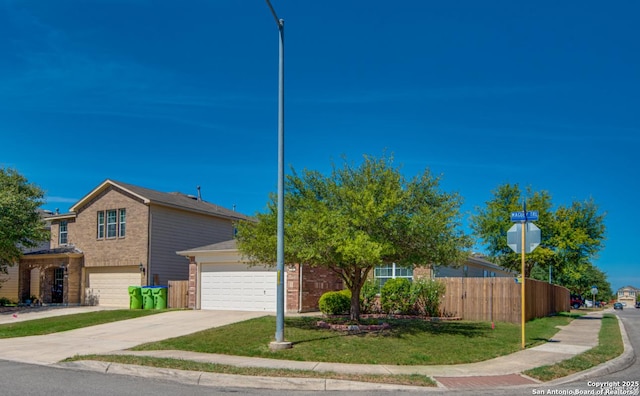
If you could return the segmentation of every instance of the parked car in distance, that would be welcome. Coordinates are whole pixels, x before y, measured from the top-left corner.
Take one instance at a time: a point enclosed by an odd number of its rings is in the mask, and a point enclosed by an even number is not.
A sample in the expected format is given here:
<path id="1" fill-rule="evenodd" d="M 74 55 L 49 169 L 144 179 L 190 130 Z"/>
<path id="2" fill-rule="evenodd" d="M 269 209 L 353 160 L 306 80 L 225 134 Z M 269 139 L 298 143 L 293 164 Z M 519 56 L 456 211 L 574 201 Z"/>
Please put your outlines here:
<path id="1" fill-rule="evenodd" d="M 573 309 L 578 309 L 582 306 L 584 302 L 582 298 L 580 296 L 576 295 L 571 295 L 570 298 L 570 304 Z"/>
<path id="2" fill-rule="evenodd" d="M 639 301 L 635 303 L 635 308 L 640 308 L 640 301 Z"/>
<path id="3" fill-rule="evenodd" d="M 615 308 L 613 309 L 618 309 L 623 310 L 623 304 L 619 302 L 615 302 L 613 306 Z"/>

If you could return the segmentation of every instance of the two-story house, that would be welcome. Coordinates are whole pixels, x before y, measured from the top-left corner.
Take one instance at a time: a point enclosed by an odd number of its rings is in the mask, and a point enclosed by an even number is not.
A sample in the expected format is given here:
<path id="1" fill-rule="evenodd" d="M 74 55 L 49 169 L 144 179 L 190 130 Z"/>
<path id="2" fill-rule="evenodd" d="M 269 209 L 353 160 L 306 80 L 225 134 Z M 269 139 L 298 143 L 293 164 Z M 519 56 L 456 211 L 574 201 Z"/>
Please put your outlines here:
<path id="1" fill-rule="evenodd" d="M 20 263 L 20 295 L 23 300 L 37 291 L 36 297 L 45 303 L 94 304 L 125 307 L 129 305 L 128 286 L 167 285 L 168 280 L 187 280 L 189 273 L 188 263 L 181 257 L 176 256 L 176 251 L 228 240 L 234 237 L 234 221 L 248 218 L 239 213 L 202 200 L 199 196 L 192 196 L 179 193 L 165 193 L 111 180 L 106 180 L 71 207 L 69 213 L 58 214 L 51 217 L 51 249 L 25 254 Z"/>
<path id="2" fill-rule="evenodd" d="M 633 307 L 638 300 L 640 296 L 640 290 L 632 286 L 626 286 L 621 288 L 617 292 L 617 301 L 623 303 L 624 303 L 628 306 Z"/>

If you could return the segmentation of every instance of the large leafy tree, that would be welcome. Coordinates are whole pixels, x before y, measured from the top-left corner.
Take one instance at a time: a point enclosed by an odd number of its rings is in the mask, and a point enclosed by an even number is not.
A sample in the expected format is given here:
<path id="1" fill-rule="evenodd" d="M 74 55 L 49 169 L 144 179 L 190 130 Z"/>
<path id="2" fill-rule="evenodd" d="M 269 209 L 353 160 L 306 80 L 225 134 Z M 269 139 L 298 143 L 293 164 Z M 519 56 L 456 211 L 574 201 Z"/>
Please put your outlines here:
<path id="1" fill-rule="evenodd" d="M 26 178 L 21 175 L 15 170 L 7 168 L 0 168 L 0 272 L 6 273 L 8 266 L 14 265 L 20 258 L 23 247 L 35 247 L 40 241 L 45 241 L 49 238 L 48 233 L 45 229 L 38 208 L 42 205 L 44 193 L 39 187 L 28 182 Z"/>
<path id="2" fill-rule="evenodd" d="M 523 201 L 526 201 L 527 209 L 539 211 L 539 218 L 535 223 L 541 230 L 541 245 L 525 257 L 525 276 L 530 277 L 532 273 L 542 273 L 551 267 L 558 278 L 566 280 L 579 277 L 591 265 L 591 261 L 603 247 L 605 235 L 604 214 L 598 212 L 598 208 L 592 199 L 581 202 L 577 201 L 568 206 L 561 205 L 554 209 L 550 195 L 547 191 L 535 192 L 528 188 L 523 193 L 517 185 L 503 184 L 493 192 L 493 198 L 487 202 L 485 208 L 476 208 L 476 214 L 471 219 L 471 229 L 482 239 L 491 258 L 501 266 L 520 272 L 521 266 L 521 255 L 513 252 L 507 245 L 507 231 L 513 224 L 510 219 L 510 212 L 522 210 Z"/>
<path id="3" fill-rule="evenodd" d="M 351 293 L 351 319 L 360 320 L 360 291 L 371 270 L 381 264 L 394 262 L 410 267 L 429 264 L 455 264 L 462 261 L 471 240 L 460 231 L 460 198 L 457 194 L 444 192 L 439 189 L 439 178 L 432 176 L 428 170 L 408 181 L 398 169 L 393 167 L 393 158 L 374 158 L 366 156 L 360 167 L 345 162 L 341 169 L 334 165 L 330 175 L 326 176 L 316 171 L 305 170 L 300 176 L 294 171 L 287 177 L 285 186 L 285 261 L 290 264 L 297 263 L 328 268 L 340 276 Z M 257 214 L 257 221 L 239 223 L 237 237 L 239 249 L 254 263 L 276 263 L 276 236 L 277 206 L 273 196 L 266 212 Z"/>

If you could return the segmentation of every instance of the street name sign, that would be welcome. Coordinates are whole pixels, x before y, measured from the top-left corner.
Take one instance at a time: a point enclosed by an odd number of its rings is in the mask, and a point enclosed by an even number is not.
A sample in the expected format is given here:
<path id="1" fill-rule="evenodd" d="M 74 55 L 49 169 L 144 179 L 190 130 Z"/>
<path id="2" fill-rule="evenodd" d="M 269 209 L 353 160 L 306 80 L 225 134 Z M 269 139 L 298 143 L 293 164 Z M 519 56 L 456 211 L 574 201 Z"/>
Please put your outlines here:
<path id="1" fill-rule="evenodd" d="M 538 211 L 518 211 L 514 212 L 511 212 L 511 221 L 513 222 L 530 221 L 534 221 L 538 220 L 539 216 L 539 215 Z"/>

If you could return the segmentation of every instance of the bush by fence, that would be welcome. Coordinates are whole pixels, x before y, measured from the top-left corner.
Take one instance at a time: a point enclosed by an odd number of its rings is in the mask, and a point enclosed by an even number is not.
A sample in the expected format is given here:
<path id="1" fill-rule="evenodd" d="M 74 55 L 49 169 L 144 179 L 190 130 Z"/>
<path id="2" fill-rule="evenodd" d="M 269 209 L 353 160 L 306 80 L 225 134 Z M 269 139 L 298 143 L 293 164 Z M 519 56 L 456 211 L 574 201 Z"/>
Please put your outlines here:
<path id="1" fill-rule="evenodd" d="M 516 283 L 513 278 L 456 278 L 417 279 L 413 282 L 398 278 L 387 281 L 382 289 L 379 298 L 376 293 L 379 288 L 374 281 L 367 281 L 362 289 L 361 296 L 362 313 L 413 314 L 433 316 L 459 317 L 466 320 L 521 323 L 521 285 Z M 535 280 L 526 279 L 526 320 L 542 317 L 570 310 L 569 290 L 563 287 Z M 339 314 L 348 313 L 350 306 L 350 291 L 344 290 L 339 292 L 327 292 L 320 299 L 320 310 L 326 314 Z"/>

